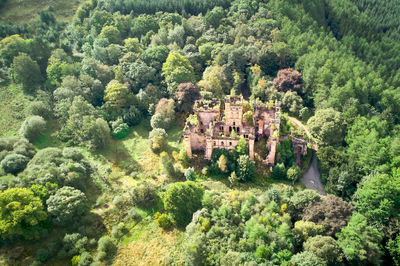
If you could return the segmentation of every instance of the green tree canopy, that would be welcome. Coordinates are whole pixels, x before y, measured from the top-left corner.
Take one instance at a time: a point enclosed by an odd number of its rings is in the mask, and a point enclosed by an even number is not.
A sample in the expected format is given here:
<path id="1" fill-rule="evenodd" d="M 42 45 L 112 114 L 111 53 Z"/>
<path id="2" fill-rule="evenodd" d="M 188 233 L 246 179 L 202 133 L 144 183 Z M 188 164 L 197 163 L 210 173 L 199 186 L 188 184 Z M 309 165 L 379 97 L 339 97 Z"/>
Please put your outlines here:
<path id="1" fill-rule="evenodd" d="M 24 188 L 11 188 L 4 191 L 0 192 L 0 232 L 3 239 L 15 236 L 21 236 L 28 239 L 37 238 L 39 235 L 40 223 L 47 219 L 47 215 L 41 200 L 37 196 L 36 198 L 31 190 Z"/>
<path id="2" fill-rule="evenodd" d="M 369 225 L 366 217 L 358 213 L 354 213 L 346 227 L 342 228 L 341 232 L 337 234 L 339 246 L 341 247 L 344 253 L 347 260 L 353 263 L 359 263 L 364 264 L 366 263 L 377 264 L 381 263 L 382 249 L 380 242 L 383 235 L 376 228 Z"/>
<path id="3" fill-rule="evenodd" d="M 13 63 L 11 69 L 15 82 L 20 83 L 22 87 L 25 92 L 30 93 L 34 92 L 39 84 L 41 79 L 41 75 L 39 65 L 34 61 L 32 59 L 29 55 L 22 53 L 13 58 Z"/>
<path id="4" fill-rule="evenodd" d="M 171 216 L 179 226 L 184 226 L 188 224 L 191 220 L 194 212 L 201 208 L 202 204 L 202 200 L 204 189 L 198 184 L 192 181 L 188 181 L 182 182 L 175 183 L 170 186 L 165 193 L 163 197 L 165 211 L 171 215 Z"/>

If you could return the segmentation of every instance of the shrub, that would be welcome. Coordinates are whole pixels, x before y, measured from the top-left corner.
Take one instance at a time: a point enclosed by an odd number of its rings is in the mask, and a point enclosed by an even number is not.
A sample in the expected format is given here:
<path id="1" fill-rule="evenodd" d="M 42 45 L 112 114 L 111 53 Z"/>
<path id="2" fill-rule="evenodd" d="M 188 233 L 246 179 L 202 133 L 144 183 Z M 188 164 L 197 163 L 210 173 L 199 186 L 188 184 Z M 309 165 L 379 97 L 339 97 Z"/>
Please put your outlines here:
<path id="1" fill-rule="evenodd" d="M 178 182 L 173 184 L 169 187 L 165 193 L 163 198 L 164 202 L 164 207 L 166 211 L 174 220 L 179 226 L 183 226 L 187 225 L 190 221 L 194 212 L 201 208 L 202 204 L 201 200 L 203 196 L 204 190 L 200 185 L 192 181 L 188 181 L 184 182 Z"/>
<path id="2" fill-rule="evenodd" d="M 157 188 L 154 184 L 147 182 L 143 181 L 134 187 L 130 193 L 133 203 L 137 206 L 146 208 L 151 207 L 157 205 L 159 199 L 158 196 L 158 192 Z"/>
<path id="3" fill-rule="evenodd" d="M 57 225 L 62 226 L 68 225 L 77 220 L 85 214 L 89 209 L 88 201 L 84 193 L 77 189 L 71 187 L 65 186 L 59 190 L 46 201 L 48 208 L 48 212 L 51 219 L 53 223 Z"/>
<path id="4" fill-rule="evenodd" d="M 6 173 L 16 174 L 24 170 L 29 161 L 29 158 L 23 155 L 17 154 L 9 154 L 1 161 L 0 166 L 5 172 Z"/>
<path id="5" fill-rule="evenodd" d="M 191 181 L 195 181 L 196 179 L 196 175 L 195 171 L 193 167 L 192 167 L 185 169 L 184 173 L 186 180 Z"/>
<path id="6" fill-rule="evenodd" d="M 149 137 L 150 147 L 152 150 L 152 151 L 156 153 L 160 153 L 161 151 L 165 150 L 168 144 L 167 140 L 167 136 L 168 136 L 165 130 L 161 128 L 155 128 L 149 133 Z"/>
<path id="7" fill-rule="evenodd" d="M 33 141 L 37 138 L 45 131 L 46 127 L 46 122 L 42 117 L 38 116 L 31 116 L 27 118 L 26 119 L 19 130 L 19 134 L 24 137 L 30 141 Z"/>
<path id="8" fill-rule="evenodd" d="M 127 215 L 127 219 L 131 219 L 137 222 L 139 222 L 142 218 L 142 217 L 138 211 L 135 207 L 132 207 L 129 211 Z"/>
<path id="9" fill-rule="evenodd" d="M 158 226 L 166 230 L 170 229 L 173 225 L 173 221 L 169 215 L 165 213 L 161 214 L 158 211 L 155 215 L 155 219 Z"/>
<path id="10" fill-rule="evenodd" d="M 64 158 L 71 159 L 75 161 L 79 161 L 83 159 L 84 157 L 82 153 L 82 151 L 77 148 L 68 147 L 63 149 L 62 154 Z"/>
<path id="11" fill-rule="evenodd" d="M 287 177 L 294 185 L 294 181 L 295 183 L 300 177 L 301 172 L 300 168 L 296 165 L 294 165 L 288 169 L 287 172 Z"/>
<path id="12" fill-rule="evenodd" d="M 160 113 L 155 113 L 151 118 L 150 122 L 151 126 L 153 129 L 160 128 L 167 129 L 171 123 L 171 122 L 170 118 L 163 117 Z"/>
<path id="13" fill-rule="evenodd" d="M 116 247 L 115 245 L 109 236 L 104 236 L 99 239 L 98 244 L 97 252 L 98 252 L 97 256 L 97 260 L 102 261 L 103 261 L 114 256 L 116 251 Z"/>
<path id="14" fill-rule="evenodd" d="M 123 111 L 123 121 L 129 125 L 129 126 L 133 126 L 138 125 L 141 121 L 143 117 L 143 115 L 141 111 L 137 108 L 134 106 L 132 106 L 128 109 Z"/>
<path id="15" fill-rule="evenodd" d="M 36 260 L 37 260 L 43 263 L 47 262 L 50 256 L 48 250 L 44 249 L 45 248 L 42 248 L 38 249 L 38 250 L 36 254 Z"/>
<path id="16" fill-rule="evenodd" d="M 120 118 L 119 117 L 116 121 L 112 122 L 112 134 L 115 139 L 122 139 L 128 136 L 129 132 L 130 129 L 128 124 L 124 123 L 122 119 Z"/>
<path id="17" fill-rule="evenodd" d="M 286 175 L 286 171 L 285 166 L 283 163 L 277 163 L 273 168 L 272 174 L 272 178 L 277 179 L 285 179 Z"/>
<path id="18" fill-rule="evenodd" d="M 34 116 L 38 116 L 42 117 L 47 120 L 48 119 L 52 117 L 52 111 L 51 107 L 47 104 L 41 101 L 35 101 L 31 102 L 28 108 L 28 113 Z"/>
<path id="19" fill-rule="evenodd" d="M 238 165 L 237 167 L 238 177 L 241 181 L 248 181 L 254 178 L 255 174 L 255 165 L 248 155 L 241 155 L 237 161 Z"/>
<path id="20" fill-rule="evenodd" d="M 88 266 L 92 264 L 93 260 L 93 259 L 90 253 L 88 252 L 83 252 L 80 256 L 79 263 L 78 261 L 78 266 Z"/>

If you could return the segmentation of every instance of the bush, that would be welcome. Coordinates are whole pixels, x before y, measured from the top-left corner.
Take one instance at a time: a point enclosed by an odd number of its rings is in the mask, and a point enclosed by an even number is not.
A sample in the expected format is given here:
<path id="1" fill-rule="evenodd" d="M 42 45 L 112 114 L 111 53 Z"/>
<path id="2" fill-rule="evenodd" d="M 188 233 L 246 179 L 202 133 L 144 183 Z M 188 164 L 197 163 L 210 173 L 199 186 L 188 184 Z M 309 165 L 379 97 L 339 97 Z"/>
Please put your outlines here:
<path id="1" fill-rule="evenodd" d="M 45 131 L 46 127 L 46 122 L 42 117 L 38 116 L 31 116 L 27 118 L 26 119 L 19 130 L 19 134 L 27 139 L 32 142 L 33 141 L 37 138 Z"/>
<path id="2" fill-rule="evenodd" d="M 159 153 L 166 149 L 166 148 L 168 144 L 167 140 L 167 136 L 168 136 L 165 130 L 161 128 L 155 128 L 149 133 L 149 137 L 150 147 L 154 153 Z"/>
<path id="3" fill-rule="evenodd" d="M 127 217 L 127 219 L 131 219 L 137 222 L 139 222 L 142 218 L 142 217 L 138 211 L 135 207 L 132 207 L 129 211 Z"/>
<path id="4" fill-rule="evenodd" d="M 287 178 L 286 177 L 286 172 L 285 165 L 282 163 L 277 163 L 273 168 L 272 174 L 272 178 L 279 180 Z"/>
<path id="5" fill-rule="evenodd" d="M 31 103 L 30 104 L 28 108 L 28 113 L 34 116 L 38 116 L 42 117 L 47 120 L 48 119 L 52 117 L 52 111 L 51 107 L 47 104 L 41 101 L 35 101 Z"/>
<path id="6" fill-rule="evenodd" d="M 238 160 L 238 164 L 237 168 L 238 178 L 242 181 L 248 181 L 254 178 L 255 174 L 255 165 L 248 155 L 241 155 Z"/>
<path id="7" fill-rule="evenodd" d="M 150 208 L 148 207 L 153 207 L 157 205 L 159 199 L 158 195 L 158 191 L 157 187 L 153 184 L 148 182 L 143 181 L 134 187 L 130 193 L 133 203 L 134 204 L 139 207 Z"/>
<path id="8" fill-rule="evenodd" d="M 123 113 L 123 121 L 129 125 L 129 126 L 133 126 L 138 125 L 141 121 L 143 117 L 143 116 L 142 112 L 137 108 L 135 106 L 131 106 L 128 110 L 124 110 Z"/>
<path id="9" fill-rule="evenodd" d="M 193 167 L 192 167 L 185 169 L 184 173 L 186 180 L 191 181 L 195 181 L 196 179 L 196 175 L 195 171 Z"/>
<path id="10" fill-rule="evenodd" d="M 155 219 L 158 226 L 166 230 L 171 229 L 173 225 L 173 221 L 172 219 L 169 215 L 165 213 L 161 214 L 158 211 L 155 215 Z"/>
<path id="11" fill-rule="evenodd" d="M 53 223 L 60 226 L 64 226 L 69 225 L 73 222 L 78 221 L 89 209 L 88 201 L 84 193 L 77 189 L 71 187 L 65 186 L 59 190 L 46 201 L 48 208 L 48 212 L 51 219 Z"/>
<path id="12" fill-rule="evenodd" d="M 0 166 L 5 172 L 6 173 L 16 174 L 24 170 L 29 161 L 29 158 L 23 155 L 17 154 L 9 154 L 1 161 Z"/>
<path id="13" fill-rule="evenodd" d="M 201 208 L 202 204 L 202 200 L 204 189 L 198 184 L 192 181 L 187 181 L 185 182 L 178 182 L 173 184 L 169 187 L 165 193 L 163 198 L 164 202 L 164 207 L 166 211 L 174 220 L 179 226 L 184 226 L 188 224 L 191 220 L 194 212 Z"/>
<path id="14" fill-rule="evenodd" d="M 90 253 L 88 252 L 83 252 L 80 256 L 80 257 L 79 261 L 78 266 L 88 266 L 92 264 L 93 260 L 93 259 Z"/>
<path id="15" fill-rule="evenodd" d="M 114 256 L 116 251 L 116 247 L 115 245 L 109 236 L 104 236 L 99 239 L 98 244 L 97 252 L 98 252 L 97 256 L 97 260 L 102 261 L 103 261 L 110 258 Z"/>
<path id="16" fill-rule="evenodd" d="M 122 139 L 128 136 L 130 129 L 128 124 L 124 123 L 122 119 L 120 118 L 119 117 L 116 121 L 112 122 L 112 134 L 115 139 Z"/>
<path id="17" fill-rule="evenodd" d="M 111 233 L 112 237 L 116 239 L 120 239 L 121 238 L 129 232 L 128 228 L 126 227 L 125 223 L 122 222 L 117 225 L 113 226 Z"/>
<path id="18" fill-rule="evenodd" d="M 84 154 L 83 156 L 82 151 L 77 148 L 67 147 L 68 148 L 64 148 L 62 152 L 63 157 L 69 159 L 76 161 L 80 161 L 84 158 Z"/>
<path id="19" fill-rule="evenodd" d="M 43 263 L 47 262 L 50 257 L 48 250 L 44 249 L 45 248 L 42 248 L 38 249 L 38 250 L 36 254 L 36 260 L 41 262 Z"/>
<path id="20" fill-rule="evenodd" d="M 151 118 L 150 123 L 152 128 L 154 129 L 158 128 L 167 129 L 171 123 L 171 120 L 168 118 L 164 117 L 159 113 L 155 113 Z"/>

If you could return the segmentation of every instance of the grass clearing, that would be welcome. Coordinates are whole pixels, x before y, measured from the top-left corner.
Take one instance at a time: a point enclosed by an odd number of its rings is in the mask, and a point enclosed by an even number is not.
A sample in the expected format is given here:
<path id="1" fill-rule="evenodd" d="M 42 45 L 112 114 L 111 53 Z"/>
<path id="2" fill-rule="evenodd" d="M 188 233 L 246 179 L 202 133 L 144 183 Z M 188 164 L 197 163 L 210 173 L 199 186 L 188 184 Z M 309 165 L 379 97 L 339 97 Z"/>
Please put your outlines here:
<path id="1" fill-rule="evenodd" d="M 44 10 L 48 10 L 49 7 L 51 7 L 55 16 L 58 21 L 62 21 L 67 22 L 71 21 L 74 14 L 80 3 L 84 2 L 84 0 L 74 0 L 70 1 L 56 0 L 8 0 L 3 6 L 0 10 L 0 21 L 3 22 L 11 21 L 17 24 L 24 23 L 28 23 L 37 20 L 39 17 L 38 12 Z"/>
<path id="2" fill-rule="evenodd" d="M 13 136 L 18 135 L 18 131 L 22 123 L 26 117 L 26 108 L 29 104 L 29 100 L 25 97 L 20 87 L 12 84 L 7 87 L 0 87 L 0 136 Z"/>
<path id="3" fill-rule="evenodd" d="M 132 229 L 132 234 L 122 242 L 122 246 L 118 249 L 117 256 L 115 257 L 113 265 L 169 265 L 172 261 L 179 264 L 183 264 L 182 250 L 182 246 L 185 235 L 185 233 L 176 229 L 169 231 L 165 231 L 158 227 L 154 220 L 146 218 L 144 222 L 139 224 Z"/>

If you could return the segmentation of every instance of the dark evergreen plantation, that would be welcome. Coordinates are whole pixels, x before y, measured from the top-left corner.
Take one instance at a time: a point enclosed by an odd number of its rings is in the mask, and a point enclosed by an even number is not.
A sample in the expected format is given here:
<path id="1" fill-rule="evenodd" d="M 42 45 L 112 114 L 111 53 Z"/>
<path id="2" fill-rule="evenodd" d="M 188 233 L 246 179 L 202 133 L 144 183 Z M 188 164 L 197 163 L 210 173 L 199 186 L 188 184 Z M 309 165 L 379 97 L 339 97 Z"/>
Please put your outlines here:
<path id="1" fill-rule="evenodd" d="M 0 31 L 0 265 L 166 265 L 399 265 L 400 258 L 400 2 L 396 0 L 372 1 L 354 0 L 90 0 L 81 2 L 71 21 L 63 21 L 52 6 L 41 8 L 36 21 L 1 21 Z M 289 118 L 294 117 L 306 125 L 318 150 L 316 154 L 326 197 L 303 187 L 298 179 L 310 165 L 311 155 L 303 158 L 303 168 L 297 167 L 290 141 L 283 139 L 277 148 L 276 166 L 266 168 L 261 161 L 266 143 L 257 146 L 255 163 L 248 158 L 245 140 L 232 151 L 216 150 L 210 163 L 203 160 L 200 153 L 190 160 L 183 147 L 183 126 L 186 120 L 196 123 L 196 117 L 190 116 L 194 100 L 200 97 L 208 99 L 241 94 L 246 97 L 245 107 L 250 111 L 252 101 L 257 99 L 266 103 L 282 102 L 280 137 L 299 135 L 311 141 Z M 0 0 L 0 10 L 10 8 L 8 0 Z M 19 8 L 31 8 L 27 0 Z"/>

